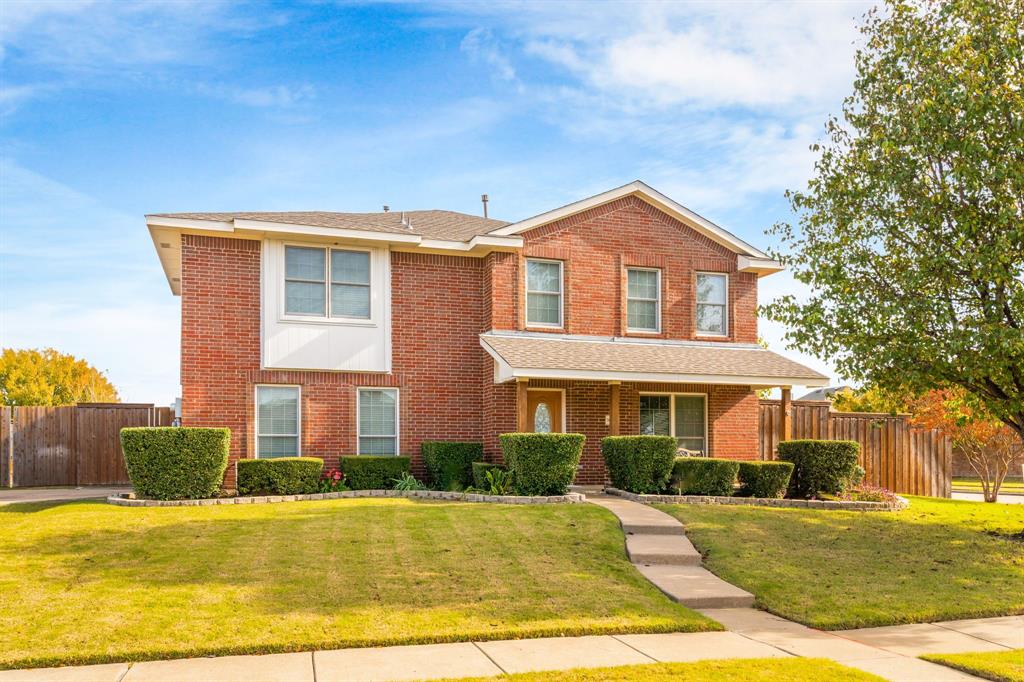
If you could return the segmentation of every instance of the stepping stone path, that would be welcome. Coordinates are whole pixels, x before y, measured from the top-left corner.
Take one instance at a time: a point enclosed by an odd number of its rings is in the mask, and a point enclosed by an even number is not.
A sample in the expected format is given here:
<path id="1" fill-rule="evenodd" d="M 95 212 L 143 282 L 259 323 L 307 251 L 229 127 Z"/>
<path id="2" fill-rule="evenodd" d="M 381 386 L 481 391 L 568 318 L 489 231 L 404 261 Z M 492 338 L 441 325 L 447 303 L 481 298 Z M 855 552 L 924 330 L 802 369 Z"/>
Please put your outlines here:
<path id="1" fill-rule="evenodd" d="M 646 505 L 610 496 L 590 494 L 587 500 L 607 509 L 617 516 L 626 536 L 626 551 L 631 561 L 647 579 L 673 600 L 693 609 L 710 609 L 752 607 L 754 603 L 753 595 L 722 580 L 701 566 L 701 555 L 686 537 L 682 524 L 671 516 Z"/>

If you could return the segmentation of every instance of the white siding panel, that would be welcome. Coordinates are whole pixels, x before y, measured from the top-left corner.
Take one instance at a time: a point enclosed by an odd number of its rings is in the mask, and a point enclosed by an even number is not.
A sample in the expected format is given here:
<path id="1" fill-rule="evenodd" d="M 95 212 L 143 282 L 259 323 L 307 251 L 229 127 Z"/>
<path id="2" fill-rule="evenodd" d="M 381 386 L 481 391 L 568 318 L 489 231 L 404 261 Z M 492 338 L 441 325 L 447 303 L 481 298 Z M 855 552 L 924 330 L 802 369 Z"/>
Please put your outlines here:
<path id="1" fill-rule="evenodd" d="M 321 319 L 295 320 L 284 316 L 283 285 L 284 241 L 266 240 L 263 251 L 262 298 L 263 366 L 270 369 L 299 369 L 345 371 L 389 372 L 391 368 L 390 254 L 387 248 L 371 248 L 371 320 L 352 323 Z M 309 247 L 317 244 L 302 244 Z"/>

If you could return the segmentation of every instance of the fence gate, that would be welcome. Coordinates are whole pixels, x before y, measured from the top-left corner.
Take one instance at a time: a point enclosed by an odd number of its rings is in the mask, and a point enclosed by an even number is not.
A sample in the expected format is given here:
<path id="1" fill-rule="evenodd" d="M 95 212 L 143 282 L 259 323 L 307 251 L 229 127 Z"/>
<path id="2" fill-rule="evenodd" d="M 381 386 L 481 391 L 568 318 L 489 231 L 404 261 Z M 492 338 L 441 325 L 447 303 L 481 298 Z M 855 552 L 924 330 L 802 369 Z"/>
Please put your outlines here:
<path id="1" fill-rule="evenodd" d="M 0 413 L 0 441 L 3 445 L 0 460 L 0 485 L 27 486 L 129 484 L 120 447 L 119 434 L 121 428 L 132 426 L 170 426 L 173 419 L 173 409 L 165 407 L 156 408 L 151 404 L 82 403 L 75 406 L 50 407 L 46 406 L 4 407 Z"/>

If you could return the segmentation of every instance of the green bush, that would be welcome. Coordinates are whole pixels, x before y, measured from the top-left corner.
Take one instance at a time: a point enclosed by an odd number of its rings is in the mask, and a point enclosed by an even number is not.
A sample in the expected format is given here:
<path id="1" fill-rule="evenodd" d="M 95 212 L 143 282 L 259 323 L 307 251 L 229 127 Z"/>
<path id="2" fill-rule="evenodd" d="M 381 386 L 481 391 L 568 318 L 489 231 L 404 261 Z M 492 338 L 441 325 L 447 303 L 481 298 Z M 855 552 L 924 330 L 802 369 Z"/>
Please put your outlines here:
<path id="1" fill-rule="evenodd" d="M 462 490 L 474 484 L 472 466 L 475 461 L 479 461 L 483 455 L 483 443 L 438 441 L 424 441 L 420 446 L 428 480 L 434 488 L 440 490 Z"/>
<path id="2" fill-rule="evenodd" d="M 486 489 L 489 485 L 487 477 L 487 472 L 495 469 L 504 471 L 507 468 L 502 465 L 487 462 L 477 461 L 472 463 L 472 471 L 473 487 L 480 489 Z"/>
<path id="3" fill-rule="evenodd" d="M 224 428 L 162 427 L 123 428 L 119 434 L 129 477 L 137 495 L 143 498 L 163 500 L 208 498 L 216 495 L 221 486 L 228 459 L 231 430 Z"/>
<path id="4" fill-rule="evenodd" d="M 406 456 L 379 456 L 360 455 L 356 456 L 343 456 L 339 458 L 340 469 L 345 473 L 347 485 L 353 490 L 389 490 L 393 488 L 395 480 L 402 479 L 406 473 L 411 473 L 410 458 Z"/>
<path id="5" fill-rule="evenodd" d="M 516 492 L 521 495 L 563 495 L 574 479 L 586 437 L 581 434 L 537 433 L 507 433 L 499 436 L 505 462 L 514 477 Z"/>
<path id="6" fill-rule="evenodd" d="M 678 447 L 676 439 L 670 436 L 638 435 L 634 436 L 611 436 L 603 439 L 601 445 L 602 454 L 613 486 L 620 489 L 641 494 L 651 494 L 663 492 L 669 482 Z"/>
<path id="7" fill-rule="evenodd" d="M 759 461 L 739 461 L 738 477 L 741 487 L 740 495 L 759 498 L 781 498 L 785 496 L 794 467 L 791 462 Z"/>
<path id="8" fill-rule="evenodd" d="M 701 457 L 681 457 L 676 459 L 672 471 L 670 488 L 679 494 L 686 495 L 729 496 L 733 494 L 733 484 L 738 475 L 739 465 L 738 461 Z"/>
<path id="9" fill-rule="evenodd" d="M 245 459 L 237 461 L 237 492 L 242 495 L 262 494 L 275 495 L 311 494 L 319 491 L 323 464 L 323 459 L 309 457 L 283 457 L 266 459 Z"/>
<path id="10" fill-rule="evenodd" d="M 855 477 L 857 473 L 860 445 L 855 441 L 831 440 L 793 440 L 780 442 L 778 446 L 778 455 L 780 460 L 793 463 L 795 467 L 789 486 L 789 496 L 803 498 L 817 497 L 821 494 L 840 495 Z"/>

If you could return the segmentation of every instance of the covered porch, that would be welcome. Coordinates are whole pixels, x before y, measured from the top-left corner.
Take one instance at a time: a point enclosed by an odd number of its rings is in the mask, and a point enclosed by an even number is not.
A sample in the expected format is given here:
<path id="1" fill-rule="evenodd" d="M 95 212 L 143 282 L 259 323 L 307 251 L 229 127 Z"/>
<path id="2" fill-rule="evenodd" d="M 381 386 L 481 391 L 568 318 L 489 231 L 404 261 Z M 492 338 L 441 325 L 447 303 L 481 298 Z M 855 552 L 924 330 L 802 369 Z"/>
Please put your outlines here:
<path id="1" fill-rule="evenodd" d="M 606 479 L 599 443 L 604 436 L 633 434 L 672 435 L 678 440 L 681 453 L 737 459 L 759 458 L 759 389 L 782 386 L 784 401 L 789 401 L 791 385 L 826 385 L 829 378 L 758 346 L 744 344 L 582 337 L 514 332 L 493 332 L 481 335 L 481 345 L 494 360 L 495 412 L 514 408 L 514 415 L 495 415 L 492 437 L 504 430 L 584 433 L 587 442 L 577 482 L 599 484 Z"/>

